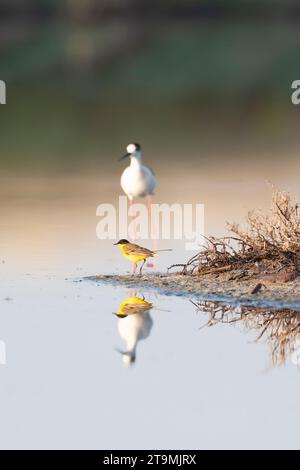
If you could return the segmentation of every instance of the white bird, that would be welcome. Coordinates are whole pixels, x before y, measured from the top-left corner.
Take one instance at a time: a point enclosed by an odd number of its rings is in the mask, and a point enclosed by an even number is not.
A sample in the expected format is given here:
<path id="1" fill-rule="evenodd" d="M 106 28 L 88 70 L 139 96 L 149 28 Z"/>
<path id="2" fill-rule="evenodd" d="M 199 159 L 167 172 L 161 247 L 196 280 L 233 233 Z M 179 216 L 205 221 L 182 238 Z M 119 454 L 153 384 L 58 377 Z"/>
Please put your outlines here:
<path id="1" fill-rule="evenodd" d="M 118 322 L 118 328 L 119 334 L 127 346 L 125 351 L 119 351 L 122 355 L 124 365 L 127 366 L 135 362 L 137 345 L 140 340 L 145 339 L 149 336 L 153 325 L 152 319 L 149 313 L 153 306 L 151 303 L 134 295 L 124 300 L 121 304 L 118 313 L 116 314 L 119 319 Z"/>
<path id="2" fill-rule="evenodd" d="M 153 322 L 148 312 L 143 313 L 129 316 L 125 318 L 119 320 L 118 327 L 119 333 L 126 345 L 126 351 L 122 352 L 123 364 L 127 366 L 135 362 L 136 356 L 136 349 L 138 341 L 145 339 L 150 335 L 151 327 L 152 329 Z"/>
<path id="3" fill-rule="evenodd" d="M 130 157 L 130 164 L 123 172 L 121 178 L 121 187 L 131 202 L 132 202 L 133 198 L 150 196 L 154 193 L 157 183 L 155 176 L 152 170 L 142 162 L 141 147 L 138 143 L 131 143 L 126 148 L 127 152 L 120 160 Z"/>
<path id="4" fill-rule="evenodd" d="M 124 192 L 128 196 L 130 206 L 133 206 L 133 199 L 139 197 L 147 197 L 148 210 L 150 214 L 151 224 L 151 230 L 153 234 L 155 232 L 155 228 L 152 224 L 152 201 L 151 197 L 153 194 L 157 184 L 156 178 L 153 171 L 147 166 L 143 164 L 140 144 L 136 143 L 132 143 L 127 145 L 126 149 L 127 153 L 122 157 L 121 156 L 120 161 L 126 158 L 130 157 L 130 164 L 123 172 L 121 176 L 121 186 Z M 134 241 L 137 237 L 136 234 L 135 213 L 131 210 L 133 226 L 133 233 L 131 237 Z M 157 250 L 156 236 L 154 236 L 153 251 Z M 148 262 L 146 266 L 154 268 L 154 262 Z M 134 272 L 134 268 L 132 268 L 132 272 Z"/>

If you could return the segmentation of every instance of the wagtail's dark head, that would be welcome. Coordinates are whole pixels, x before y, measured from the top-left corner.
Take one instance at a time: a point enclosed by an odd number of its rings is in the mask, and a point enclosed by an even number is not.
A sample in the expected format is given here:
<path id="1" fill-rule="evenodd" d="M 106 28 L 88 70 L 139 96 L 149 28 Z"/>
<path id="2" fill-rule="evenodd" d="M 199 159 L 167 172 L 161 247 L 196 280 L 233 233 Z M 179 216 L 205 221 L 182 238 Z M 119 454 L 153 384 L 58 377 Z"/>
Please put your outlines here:
<path id="1" fill-rule="evenodd" d="M 123 314 L 122 314 L 115 312 L 113 312 L 111 313 L 119 318 L 125 318 L 129 315 Z"/>
<path id="2" fill-rule="evenodd" d="M 124 239 L 120 239 L 118 242 L 113 244 L 114 245 L 125 245 L 130 243 L 128 240 Z"/>

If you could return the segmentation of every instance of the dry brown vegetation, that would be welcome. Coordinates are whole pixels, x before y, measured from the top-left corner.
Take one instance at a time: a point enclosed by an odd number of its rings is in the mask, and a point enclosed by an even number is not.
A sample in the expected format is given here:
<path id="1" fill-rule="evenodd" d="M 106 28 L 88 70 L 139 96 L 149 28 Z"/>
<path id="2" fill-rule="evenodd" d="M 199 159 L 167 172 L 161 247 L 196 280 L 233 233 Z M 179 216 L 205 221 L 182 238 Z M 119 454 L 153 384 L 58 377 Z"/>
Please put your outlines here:
<path id="1" fill-rule="evenodd" d="M 232 235 L 218 239 L 213 236 L 206 238 L 206 244 L 201 247 L 201 251 L 191 258 L 187 263 L 173 265 L 169 268 L 182 267 L 182 274 L 193 274 L 202 275 L 215 273 L 216 275 L 228 271 L 233 273 L 231 279 L 238 279 L 263 275 L 271 281 L 273 276 L 273 282 L 279 281 L 286 282 L 295 279 L 299 274 L 298 268 L 300 257 L 300 222 L 299 205 L 288 193 L 274 190 L 271 209 L 269 214 L 265 214 L 257 210 L 248 214 L 247 221 L 248 228 L 244 230 L 237 224 L 232 224 L 228 226 Z"/>
<path id="2" fill-rule="evenodd" d="M 300 312 L 289 309 L 272 310 L 264 308 L 259 308 L 244 306 L 238 306 L 224 305 L 209 301 L 201 301 L 197 302 L 191 302 L 196 306 L 199 311 L 207 313 L 209 317 L 208 321 L 202 327 L 215 325 L 220 323 L 233 324 L 241 324 L 246 331 L 253 330 L 257 333 L 256 341 L 265 339 L 270 348 L 271 358 L 274 365 L 278 366 L 284 363 L 288 357 L 297 349 L 297 343 L 300 338 Z"/>

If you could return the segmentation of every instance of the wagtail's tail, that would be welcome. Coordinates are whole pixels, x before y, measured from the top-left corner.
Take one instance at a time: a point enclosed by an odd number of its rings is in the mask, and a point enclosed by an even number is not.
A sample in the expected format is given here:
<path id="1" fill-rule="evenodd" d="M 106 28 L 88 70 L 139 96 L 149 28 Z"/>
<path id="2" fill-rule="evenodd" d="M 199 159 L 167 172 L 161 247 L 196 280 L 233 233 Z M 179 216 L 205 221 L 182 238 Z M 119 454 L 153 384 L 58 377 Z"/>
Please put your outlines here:
<path id="1" fill-rule="evenodd" d="M 161 250 L 156 250 L 152 252 L 155 253 L 166 251 L 172 251 L 172 249 L 159 249 Z"/>

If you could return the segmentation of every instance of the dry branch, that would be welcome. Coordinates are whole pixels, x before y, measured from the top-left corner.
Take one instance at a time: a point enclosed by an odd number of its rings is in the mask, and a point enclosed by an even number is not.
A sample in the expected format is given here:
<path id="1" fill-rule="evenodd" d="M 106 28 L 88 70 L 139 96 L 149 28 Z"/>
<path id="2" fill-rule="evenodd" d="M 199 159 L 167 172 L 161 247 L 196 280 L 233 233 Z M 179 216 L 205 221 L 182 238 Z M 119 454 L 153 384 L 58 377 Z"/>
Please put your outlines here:
<path id="1" fill-rule="evenodd" d="M 293 200 L 288 193 L 274 190 L 271 209 L 269 214 L 264 214 L 259 211 L 249 212 L 247 219 L 248 229 L 244 230 L 237 224 L 228 224 L 229 229 L 232 235 L 221 238 L 205 237 L 207 243 L 200 251 L 185 263 L 173 265 L 169 268 L 182 267 L 182 274 L 192 274 L 203 275 L 228 271 L 240 271 L 239 277 L 258 275 L 275 275 L 284 282 L 294 279 L 299 273 L 298 268 L 300 257 L 300 216 L 298 212 L 299 204 Z"/>

